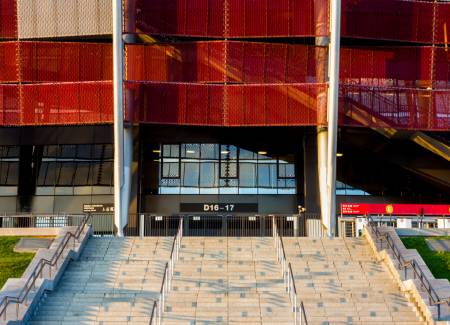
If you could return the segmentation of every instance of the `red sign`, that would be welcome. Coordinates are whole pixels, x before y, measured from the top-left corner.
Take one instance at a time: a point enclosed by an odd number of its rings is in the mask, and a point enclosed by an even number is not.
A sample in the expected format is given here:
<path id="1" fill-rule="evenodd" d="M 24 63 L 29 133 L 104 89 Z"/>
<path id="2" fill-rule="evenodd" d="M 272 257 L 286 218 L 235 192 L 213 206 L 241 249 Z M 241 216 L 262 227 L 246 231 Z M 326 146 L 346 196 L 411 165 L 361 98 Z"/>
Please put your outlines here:
<path id="1" fill-rule="evenodd" d="M 450 216 L 450 205 L 421 204 L 379 204 L 357 203 L 343 203 L 341 206 L 341 214 L 346 215 L 367 215 L 369 214 L 374 215 L 378 215 L 382 214 L 387 215 L 434 215 L 441 216 L 443 215 Z"/>

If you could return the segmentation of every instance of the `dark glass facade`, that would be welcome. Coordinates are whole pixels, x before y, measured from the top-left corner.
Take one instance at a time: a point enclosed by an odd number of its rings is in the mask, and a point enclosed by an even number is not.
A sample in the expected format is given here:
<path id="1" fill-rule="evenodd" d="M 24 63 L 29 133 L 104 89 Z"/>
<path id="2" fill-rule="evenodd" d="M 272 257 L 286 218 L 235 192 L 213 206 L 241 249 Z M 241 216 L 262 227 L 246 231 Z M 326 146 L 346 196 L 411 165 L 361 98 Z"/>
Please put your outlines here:
<path id="1" fill-rule="evenodd" d="M 150 167 L 153 180 L 151 183 L 158 186 L 151 191 L 155 194 L 247 194 L 260 195 L 269 194 L 292 195 L 296 193 L 295 155 L 272 155 L 265 151 L 255 152 L 229 144 L 207 143 L 183 143 L 181 144 L 162 144 L 152 149 L 153 158 Z"/>

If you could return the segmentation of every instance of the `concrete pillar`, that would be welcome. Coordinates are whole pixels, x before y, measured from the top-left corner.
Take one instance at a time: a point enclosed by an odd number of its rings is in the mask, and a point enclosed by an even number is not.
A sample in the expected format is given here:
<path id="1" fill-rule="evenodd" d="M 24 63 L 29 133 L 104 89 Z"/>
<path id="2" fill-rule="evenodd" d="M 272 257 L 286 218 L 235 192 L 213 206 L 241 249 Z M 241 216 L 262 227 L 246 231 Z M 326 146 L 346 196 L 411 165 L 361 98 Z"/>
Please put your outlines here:
<path id="1" fill-rule="evenodd" d="M 340 47 L 341 8 L 341 0 L 331 0 L 330 19 L 330 35 L 329 58 L 329 69 L 328 73 L 329 77 L 329 86 L 327 112 L 328 120 L 328 135 L 327 172 L 328 208 L 327 217 L 329 218 L 328 223 L 328 235 L 331 237 L 335 235 L 336 203 L 336 164 L 337 142 L 338 116 L 339 79 Z"/>
<path id="2" fill-rule="evenodd" d="M 124 46 L 122 36 L 122 21 L 123 17 L 122 8 L 122 0 L 113 0 L 113 74 L 114 106 L 114 205 L 115 203 L 114 216 L 115 225 L 117 232 L 117 236 L 123 236 L 123 229 L 127 224 L 130 193 L 131 172 L 132 152 L 132 131 L 128 128 L 124 128 L 124 99 L 123 88 Z"/>

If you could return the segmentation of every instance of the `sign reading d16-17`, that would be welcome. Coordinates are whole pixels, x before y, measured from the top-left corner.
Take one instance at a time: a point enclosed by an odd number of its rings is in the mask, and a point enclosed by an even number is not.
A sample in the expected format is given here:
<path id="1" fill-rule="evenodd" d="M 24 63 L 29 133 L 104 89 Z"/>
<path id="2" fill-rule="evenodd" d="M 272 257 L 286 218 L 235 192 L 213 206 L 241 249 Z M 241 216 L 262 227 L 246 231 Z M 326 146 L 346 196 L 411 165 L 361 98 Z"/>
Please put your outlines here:
<path id="1" fill-rule="evenodd" d="M 98 204 L 83 204 L 83 212 L 86 213 L 113 213 L 114 211 L 114 204 L 110 203 L 102 203 Z"/>
<path id="2" fill-rule="evenodd" d="M 258 212 L 258 203 L 180 203 L 180 212 L 185 213 L 192 213 L 199 212 L 214 213 L 218 212 L 233 213 L 247 213 Z"/>

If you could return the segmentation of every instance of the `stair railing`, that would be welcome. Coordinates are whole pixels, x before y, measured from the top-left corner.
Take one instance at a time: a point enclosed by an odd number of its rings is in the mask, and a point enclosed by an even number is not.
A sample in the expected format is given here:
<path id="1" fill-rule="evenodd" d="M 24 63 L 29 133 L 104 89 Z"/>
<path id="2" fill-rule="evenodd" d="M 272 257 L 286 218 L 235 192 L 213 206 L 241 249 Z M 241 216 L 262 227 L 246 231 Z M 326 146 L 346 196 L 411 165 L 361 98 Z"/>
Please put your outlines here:
<path id="1" fill-rule="evenodd" d="M 72 248 L 75 249 L 76 244 L 84 231 L 90 218 L 90 215 L 85 215 L 81 223 L 79 224 L 74 233 L 70 232 L 66 233 L 50 259 L 43 258 L 39 260 L 35 267 L 26 281 L 23 287 L 17 296 L 4 296 L 0 302 L 0 318 L 3 317 L 4 321 L 6 321 L 7 315 L 7 309 L 10 304 L 15 303 L 16 305 L 16 311 L 15 316 L 17 322 L 19 319 L 19 307 L 24 301 L 26 306 L 28 302 L 27 298 L 31 290 L 36 287 L 36 281 L 43 276 L 44 269 L 48 267 L 49 278 L 52 278 L 52 267 L 58 268 L 58 263 L 66 250 L 69 249 L 69 243 L 73 240 L 73 244 Z"/>
<path id="2" fill-rule="evenodd" d="M 179 259 L 179 253 L 181 246 L 181 240 L 183 236 L 183 218 L 179 218 L 179 226 L 176 234 L 173 241 L 172 246 L 171 252 L 169 260 L 165 265 L 164 272 L 158 299 L 154 301 L 153 305 L 149 325 L 162 325 L 162 315 L 164 311 L 166 297 L 172 287 L 172 280 L 174 273 L 175 262 Z"/>
<path id="3" fill-rule="evenodd" d="M 404 271 L 404 276 L 407 280 L 407 272 L 408 268 L 411 268 L 413 272 L 413 278 L 419 280 L 422 288 L 425 289 L 429 299 L 429 304 L 437 307 L 438 319 L 439 321 L 441 318 L 441 305 L 446 305 L 450 306 L 450 297 L 442 298 L 439 296 L 420 266 L 415 259 L 407 260 L 402 254 L 399 248 L 389 232 L 381 233 L 377 224 L 371 216 L 367 216 L 368 226 L 373 234 L 376 236 L 375 240 L 380 243 L 380 248 L 383 249 L 383 243 L 385 240 L 387 244 L 387 248 L 391 250 L 394 257 L 397 261 L 399 269 Z"/>
<path id="4" fill-rule="evenodd" d="M 272 217 L 272 235 L 274 240 L 274 244 L 277 254 L 277 261 L 281 266 L 283 279 L 285 287 L 290 299 L 291 305 L 292 310 L 294 314 L 294 325 L 300 324 L 301 325 L 308 325 L 304 306 L 303 301 L 300 300 L 297 293 L 294 276 L 292 270 L 291 263 L 287 263 L 283 240 L 279 233 L 275 217 Z"/>

